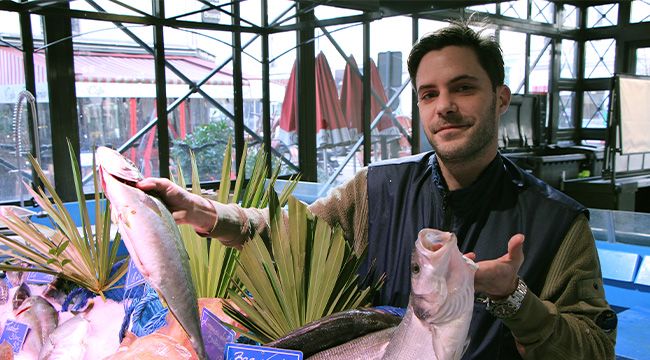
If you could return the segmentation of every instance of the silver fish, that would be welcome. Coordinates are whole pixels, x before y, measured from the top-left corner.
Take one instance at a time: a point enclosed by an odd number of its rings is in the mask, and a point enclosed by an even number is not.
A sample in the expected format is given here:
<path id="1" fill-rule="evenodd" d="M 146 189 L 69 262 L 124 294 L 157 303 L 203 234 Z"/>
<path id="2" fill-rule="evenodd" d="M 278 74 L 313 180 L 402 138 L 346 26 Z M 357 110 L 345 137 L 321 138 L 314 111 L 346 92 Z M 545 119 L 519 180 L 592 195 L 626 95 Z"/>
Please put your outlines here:
<path id="1" fill-rule="evenodd" d="M 47 300 L 40 296 L 31 296 L 24 300 L 21 305 L 16 311 L 16 320 L 29 326 L 30 330 L 26 338 L 21 352 L 38 355 L 43 345 L 47 338 L 54 330 L 58 325 L 59 313 Z"/>
<path id="2" fill-rule="evenodd" d="M 179 231 L 170 212 L 160 200 L 132 186 L 143 177 L 133 164 L 116 151 L 105 147 L 98 147 L 96 155 L 102 185 L 106 196 L 110 202 L 114 219 L 132 260 L 137 268 L 150 285 L 155 289 L 188 335 L 195 350 L 201 359 L 206 359 L 203 340 L 201 336 L 197 298 L 191 276 L 188 256 L 181 239 Z"/>
<path id="3" fill-rule="evenodd" d="M 64 322 L 55 329 L 50 335 L 46 337 L 38 357 L 39 360 L 55 360 L 59 359 L 74 360 L 83 360 L 88 346 L 86 339 L 90 330 L 90 322 L 85 318 L 82 312 Z"/>
<path id="4" fill-rule="evenodd" d="M 468 343 L 468 333 L 473 310 L 474 292 L 474 274 L 478 267 L 474 262 L 464 257 L 458 249 L 455 234 L 431 229 L 424 229 L 419 232 L 412 255 L 411 268 L 411 292 L 406 314 L 398 326 L 369 334 L 339 346 L 320 352 L 309 358 L 314 360 L 329 359 L 392 359 L 409 360 L 413 359 L 446 360 L 455 360 L 461 357 Z"/>

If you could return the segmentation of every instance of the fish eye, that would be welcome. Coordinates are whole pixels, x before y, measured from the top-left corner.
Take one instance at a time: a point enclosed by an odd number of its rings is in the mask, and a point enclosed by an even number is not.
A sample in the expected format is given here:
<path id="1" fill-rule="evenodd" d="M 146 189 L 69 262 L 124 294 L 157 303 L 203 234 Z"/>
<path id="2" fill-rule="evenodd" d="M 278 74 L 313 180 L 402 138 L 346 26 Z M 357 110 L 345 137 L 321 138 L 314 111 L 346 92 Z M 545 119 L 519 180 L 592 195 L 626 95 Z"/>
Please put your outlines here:
<path id="1" fill-rule="evenodd" d="M 411 273 L 416 274 L 418 274 L 420 272 L 420 268 L 418 264 L 416 263 L 412 263 L 411 266 Z"/>

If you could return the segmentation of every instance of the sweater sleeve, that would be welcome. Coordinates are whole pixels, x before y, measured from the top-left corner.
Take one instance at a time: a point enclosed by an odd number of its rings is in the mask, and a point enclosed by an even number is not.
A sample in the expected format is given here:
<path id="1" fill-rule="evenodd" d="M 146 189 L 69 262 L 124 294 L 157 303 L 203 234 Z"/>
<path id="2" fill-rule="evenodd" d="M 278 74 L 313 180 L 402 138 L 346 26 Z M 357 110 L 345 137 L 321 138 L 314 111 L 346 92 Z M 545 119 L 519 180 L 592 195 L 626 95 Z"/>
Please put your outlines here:
<path id="1" fill-rule="evenodd" d="M 597 325 L 608 317 L 615 316 L 605 298 L 599 262 L 594 239 L 587 219 L 584 215 L 580 215 L 569 230 L 552 263 L 543 288 L 539 297 L 529 291 L 523 301 L 522 306 L 515 316 L 503 321 L 512 332 L 525 359 L 614 359 L 614 348 L 616 337 L 616 329 L 603 329 Z"/>
<path id="2" fill-rule="evenodd" d="M 345 238 L 352 243 L 354 249 L 357 254 L 362 253 L 367 244 L 368 225 L 367 218 L 367 196 L 366 181 L 367 169 L 363 168 L 353 177 L 340 186 L 333 188 L 327 196 L 319 199 L 309 206 L 309 210 L 315 215 L 322 218 L 332 226 L 339 224 L 343 230 Z M 257 233 L 264 238 L 268 237 L 269 225 L 269 214 L 268 209 L 244 208 L 236 204 L 224 204 L 211 200 L 218 217 L 211 233 L 201 235 L 217 237 L 224 245 L 240 248 L 243 243 Z M 285 224 L 288 219 L 285 215 Z"/>
<path id="3" fill-rule="evenodd" d="M 350 179 L 343 184 L 331 190 L 327 197 L 316 200 L 309 208 L 313 214 L 324 219 L 329 225 L 339 224 L 343 230 L 345 238 L 352 243 L 354 250 L 357 255 L 361 254 L 367 245 L 368 237 L 368 218 L 367 213 L 368 209 L 367 188 L 367 168 L 364 168 L 359 171 Z"/>

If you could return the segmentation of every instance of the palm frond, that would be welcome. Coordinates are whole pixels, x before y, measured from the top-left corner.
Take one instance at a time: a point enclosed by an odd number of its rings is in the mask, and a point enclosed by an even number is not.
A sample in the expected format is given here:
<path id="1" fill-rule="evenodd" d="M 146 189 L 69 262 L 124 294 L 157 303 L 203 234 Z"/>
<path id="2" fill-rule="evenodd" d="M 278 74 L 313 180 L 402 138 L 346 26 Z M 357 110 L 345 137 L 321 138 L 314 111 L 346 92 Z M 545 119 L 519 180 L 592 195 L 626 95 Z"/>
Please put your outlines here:
<path id="1" fill-rule="evenodd" d="M 218 241 L 202 239 L 189 225 L 179 225 L 179 229 L 189 257 L 192 276 L 198 297 L 211 297 L 226 298 L 235 285 L 234 274 L 240 252 L 236 249 L 224 246 Z M 247 155 L 247 144 L 243 150 L 243 154 L 233 189 L 231 192 L 232 148 L 232 140 L 229 138 L 224 157 L 222 167 L 220 183 L 216 197 L 217 201 L 224 203 L 238 202 L 244 207 L 250 207 L 261 208 L 266 206 L 265 199 L 265 193 L 272 191 L 277 174 L 267 182 L 265 177 L 267 172 L 267 168 L 264 162 L 265 155 L 264 151 L 259 151 L 256 156 L 255 164 L 248 182 L 245 181 L 246 175 L 245 167 Z M 202 195 L 194 153 L 190 152 L 191 165 L 192 193 Z M 294 178 L 285 186 L 282 198 L 286 200 L 297 184 L 298 178 Z M 186 187 L 182 171 L 179 167 L 179 179 L 173 179 L 179 186 Z"/>
<path id="2" fill-rule="evenodd" d="M 34 190 L 25 183 L 25 186 L 53 223 L 53 228 L 33 223 L 29 219 L 17 217 L 9 207 L 0 212 L 0 218 L 8 228 L 18 235 L 19 239 L 0 235 L 0 241 L 10 249 L 4 253 L 16 260 L 29 264 L 28 268 L 19 268 L 25 271 L 39 271 L 59 276 L 102 296 L 125 274 L 128 268 L 128 261 L 112 272 L 113 265 L 119 261 L 117 254 L 121 241 L 119 234 L 111 238 L 110 206 L 101 206 L 103 197 L 99 191 L 94 156 L 93 160 L 93 172 L 95 209 L 94 230 L 90 217 L 83 189 L 80 169 L 72 145 L 68 142 L 81 224 L 78 228 L 67 208 L 35 159 L 30 157 L 30 162 L 52 198 L 51 201 L 43 189 Z M 15 271 L 20 269 L 10 264 L 0 264 L 0 269 Z"/>
<path id="3" fill-rule="evenodd" d="M 245 327 L 235 329 L 258 342 L 265 343 L 281 337 L 299 327 L 333 313 L 370 304 L 370 299 L 383 283 L 382 279 L 359 291 L 357 271 L 362 259 L 354 253 L 345 239 L 339 226 L 331 227 L 323 220 L 310 213 L 305 204 L 290 196 L 288 208 L 289 229 L 284 228 L 283 213 L 277 195 L 270 193 L 270 246 L 258 235 L 243 245 L 236 273 L 243 286 L 230 293 L 233 304 L 224 303 L 224 312 Z"/>

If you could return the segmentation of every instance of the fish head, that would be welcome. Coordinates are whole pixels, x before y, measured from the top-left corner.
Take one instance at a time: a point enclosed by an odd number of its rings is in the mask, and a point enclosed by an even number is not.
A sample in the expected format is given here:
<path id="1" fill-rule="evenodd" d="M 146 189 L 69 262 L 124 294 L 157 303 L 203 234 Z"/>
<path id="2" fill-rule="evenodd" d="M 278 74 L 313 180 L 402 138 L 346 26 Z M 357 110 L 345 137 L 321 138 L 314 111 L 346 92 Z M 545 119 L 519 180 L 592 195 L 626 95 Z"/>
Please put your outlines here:
<path id="1" fill-rule="evenodd" d="M 106 147 L 101 146 L 96 149 L 96 159 L 99 170 L 101 181 L 104 186 L 104 178 L 109 175 L 117 179 L 121 182 L 132 185 L 140 181 L 144 178 L 143 176 L 137 167 L 132 161 L 125 157 L 117 151 Z"/>
<path id="2" fill-rule="evenodd" d="M 455 234 L 434 229 L 423 229 L 418 234 L 411 260 L 411 292 L 410 301 L 417 318 L 432 322 L 440 308 L 457 293 L 470 286 L 473 295 L 473 275 L 476 269 L 472 261 L 465 258 L 457 247 L 457 239 Z"/>
<path id="3" fill-rule="evenodd" d="M 444 298 L 446 295 L 446 287 L 445 280 L 449 263 L 449 259 L 452 248 L 456 246 L 456 239 L 453 233 L 440 231 L 433 229 L 424 229 L 419 232 L 412 255 L 411 266 L 411 294 L 420 297 L 429 295 Z"/>
<path id="4" fill-rule="evenodd" d="M 104 193 L 110 204 L 112 222 L 118 225 L 119 230 L 125 245 L 131 254 L 131 239 L 137 238 L 138 234 L 130 234 L 138 231 L 133 228 L 137 221 L 137 213 L 145 208 L 159 214 L 161 210 L 152 198 L 144 192 L 136 187 L 135 184 L 144 178 L 135 165 L 129 160 L 116 151 L 112 149 L 104 147 L 98 147 L 96 151 L 96 156 L 100 180 Z"/>

